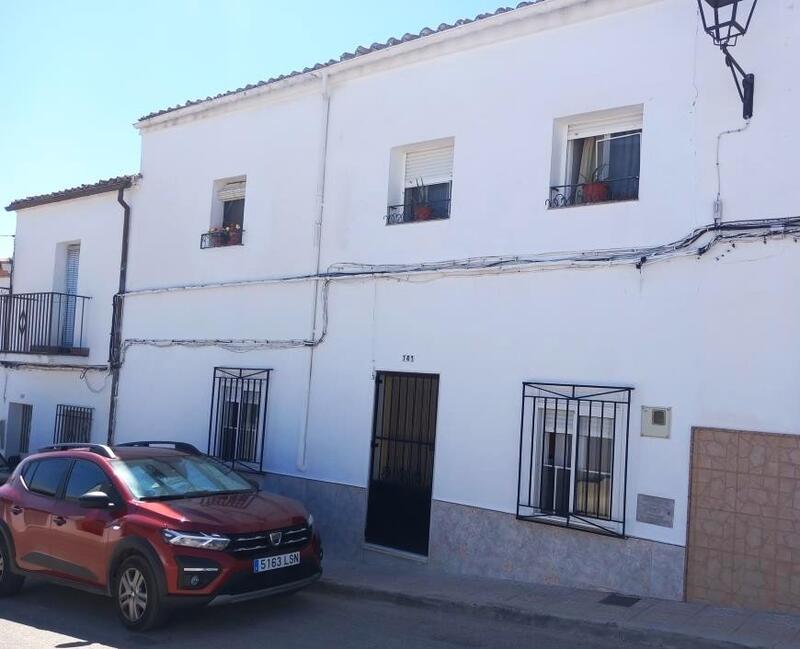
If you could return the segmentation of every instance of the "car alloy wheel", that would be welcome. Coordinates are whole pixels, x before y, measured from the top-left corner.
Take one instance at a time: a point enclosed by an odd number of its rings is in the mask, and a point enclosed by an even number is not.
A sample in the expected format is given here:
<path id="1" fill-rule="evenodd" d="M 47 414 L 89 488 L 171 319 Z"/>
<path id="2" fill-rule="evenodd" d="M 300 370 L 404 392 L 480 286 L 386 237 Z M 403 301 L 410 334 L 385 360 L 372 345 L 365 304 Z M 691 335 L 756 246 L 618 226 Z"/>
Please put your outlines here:
<path id="1" fill-rule="evenodd" d="M 145 578 L 141 571 L 134 567 L 129 567 L 123 573 L 119 581 L 118 592 L 118 598 L 120 609 L 123 615 L 129 622 L 134 623 L 139 622 L 142 618 L 147 610 L 148 598 L 147 586 Z"/>

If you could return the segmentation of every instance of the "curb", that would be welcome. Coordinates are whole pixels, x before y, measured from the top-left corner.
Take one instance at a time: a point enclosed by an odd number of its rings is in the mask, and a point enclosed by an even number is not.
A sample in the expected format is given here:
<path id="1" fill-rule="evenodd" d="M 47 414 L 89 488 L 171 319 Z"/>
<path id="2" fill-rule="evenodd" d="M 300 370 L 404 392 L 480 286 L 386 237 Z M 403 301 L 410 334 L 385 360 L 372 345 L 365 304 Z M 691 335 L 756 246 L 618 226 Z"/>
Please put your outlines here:
<path id="1" fill-rule="evenodd" d="M 319 592 L 353 598 L 365 598 L 419 608 L 433 609 L 444 612 L 464 614 L 489 620 L 533 625 L 539 628 L 561 633 L 628 643 L 638 647 L 651 647 L 661 649 L 755 649 L 767 649 L 766 645 L 742 644 L 693 636 L 670 631 L 624 626 L 614 622 L 603 623 L 528 611 L 510 606 L 471 603 L 427 595 L 416 595 L 364 585 L 354 585 L 324 577 L 313 588 Z"/>

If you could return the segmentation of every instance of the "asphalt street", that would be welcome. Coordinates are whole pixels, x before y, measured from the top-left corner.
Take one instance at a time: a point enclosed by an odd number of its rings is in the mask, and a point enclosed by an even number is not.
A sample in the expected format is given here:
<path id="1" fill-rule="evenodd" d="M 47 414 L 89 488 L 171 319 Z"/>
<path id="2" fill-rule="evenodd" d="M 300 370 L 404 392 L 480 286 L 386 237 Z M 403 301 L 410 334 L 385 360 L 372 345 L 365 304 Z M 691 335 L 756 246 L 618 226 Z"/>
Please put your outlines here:
<path id="1" fill-rule="evenodd" d="M 622 649 L 618 642 L 580 639 L 512 622 L 491 621 L 416 607 L 322 593 L 312 588 L 288 597 L 268 599 L 230 606 L 177 612 L 165 628 L 145 634 L 131 634 L 119 623 L 111 600 L 51 585 L 28 583 L 17 597 L 0 600 L 0 649 L 70 649 L 93 648 L 139 649 L 153 647 L 161 649 L 233 649 L 255 647 L 290 649 L 321 647 L 325 648 L 438 649 L 492 647 L 503 649 Z"/>

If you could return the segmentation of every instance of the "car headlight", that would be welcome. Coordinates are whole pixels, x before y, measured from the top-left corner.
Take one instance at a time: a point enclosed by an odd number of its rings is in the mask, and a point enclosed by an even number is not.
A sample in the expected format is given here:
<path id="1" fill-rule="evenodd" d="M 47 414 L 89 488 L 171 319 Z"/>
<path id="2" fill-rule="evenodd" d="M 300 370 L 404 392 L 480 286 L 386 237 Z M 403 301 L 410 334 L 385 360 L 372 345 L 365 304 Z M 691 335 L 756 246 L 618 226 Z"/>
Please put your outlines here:
<path id="1" fill-rule="evenodd" d="M 181 532 L 168 529 L 162 530 L 162 535 L 165 541 L 172 545 L 203 549 L 216 550 L 224 550 L 230 542 L 229 538 L 219 534 L 209 534 L 197 532 Z"/>

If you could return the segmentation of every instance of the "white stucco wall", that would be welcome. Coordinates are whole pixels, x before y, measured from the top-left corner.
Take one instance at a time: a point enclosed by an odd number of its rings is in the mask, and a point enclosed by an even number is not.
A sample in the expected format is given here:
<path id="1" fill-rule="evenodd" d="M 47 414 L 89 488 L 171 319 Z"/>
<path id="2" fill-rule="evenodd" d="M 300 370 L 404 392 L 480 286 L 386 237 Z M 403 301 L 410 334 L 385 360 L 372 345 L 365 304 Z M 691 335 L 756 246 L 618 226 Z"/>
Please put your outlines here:
<path id="1" fill-rule="evenodd" d="M 80 251 L 77 295 L 90 297 L 86 304 L 83 324 L 85 345 L 90 351 L 89 357 L 76 359 L 81 363 L 100 364 L 107 362 L 113 296 L 118 290 L 123 211 L 117 200 L 116 191 L 102 194 L 29 208 L 19 212 L 15 243 L 14 293 L 49 292 L 63 292 L 64 265 L 63 248 L 66 244 L 80 243 Z M 40 362 L 77 362 L 75 357 L 50 358 L 37 355 L 7 355 L 9 360 Z M 126 200 L 133 201 L 134 190 L 126 190 Z M 76 336 L 81 324 L 76 323 Z"/>
<path id="2" fill-rule="evenodd" d="M 3 361 L 40 365 L 74 365 L 78 369 L 21 369 L 8 367 L 2 368 L 4 385 L 1 418 L 6 420 L 9 402 L 23 403 L 32 405 L 30 451 L 53 442 L 57 404 L 93 408 L 92 439 L 98 442 L 105 441 L 107 433 L 110 377 L 107 369 L 84 371 L 79 368 L 86 366 L 103 367 L 107 365 L 112 311 L 112 298 L 118 289 L 123 211 L 114 192 L 29 208 L 18 212 L 15 246 L 14 293 L 63 291 L 64 245 L 71 243 L 81 243 L 77 294 L 89 297 L 83 316 L 83 346 L 90 348 L 88 357 L 79 356 L 5 353 L 1 356 Z M 133 202 L 136 189 L 125 191 L 126 200 Z M 75 336 L 80 332 L 80 322 L 75 323 Z M 77 320 L 82 315 L 77 308 Z"/>
<path id="3" fill-rule="evenodd" d="M 635 387 L 631 415 L 627 521 L 630 535 L 681 545 L 685 543 L 690 428 L 699 425 L 797 433 L 800 343 L 793 334 L 800 323 L 800 247 L 790 238 L 644 266 L 437 278 L 414 281 L 338 281 L 330 284 L 328 337 L 315 354 L 305 468 L 297 464 L 304 424 L 309 351 L 267 349 L 237 353 L 214 348 L 130 347 L 122 369 L 117 439 L 162 437 L 206 443 L 213 367 L 271 367 L 266 462 L 269 471 L 361 486 L 367 483 L 375 370 L 434 372 L 441 376 L 433 498 L 509 512 L 515 509 L 521 383 L 526 379 Z M 491 25 L 463 41 L 432 38 L 423 50 L 331 77 L 321 268 L 337 262 L 412 263 L 475 256 L 665 244 L 712 220 L 718 132 L 741 126 L 741 108 L 722 56 L 699 29 L 694 4 L 675 0 L 600 0 L 548 15 L 519 12 L 520 19 L 492 32 Z M 306 274 L 315 270 L 314 221 L 318 214 L 324 103 L 321 79 L 311 79 L 288 90 L 268 93 L 142 131 L 142 183 L 133 197 L 129 286 L 130 290 Z M 787 172 L 800 146 L 800 132 L 792 128 L 800 47 L 800 12 L 790 0 L 777 0 L 760 7 L 750 33 L 735 50 L 743 65 L 757 74 L 756 115 L 746 132 L 725 137 L 720 148 L 725 220 L 790 216 L 799 213 Z M 132 296 L 126 299 L 124 338 L 304 338 L 310 336 L 312 284 L 302 282 Z M 555 121 L 566 116 L 637 104 L 645 107 L 639 201 L 547 211 Z M 388 227 L 384 224 L 392 148 L 438 138 L 454 138 L 455 152 L 452 214 L 450 220 Z M 209 227 L 214 180 L 247 175 L 244 246 L 200 250 L 199 237 Z M 676 499 L 675 526 L 665 529 L 634 521 L 637 493 Z M 639 437 L 641 405 L 672 406 L 672 437 L 666 441 Z M 414 364 L 402 363 L 403 354 L 414 354 Z M 47 208 L 67 214 L 66 203 Z"/>

